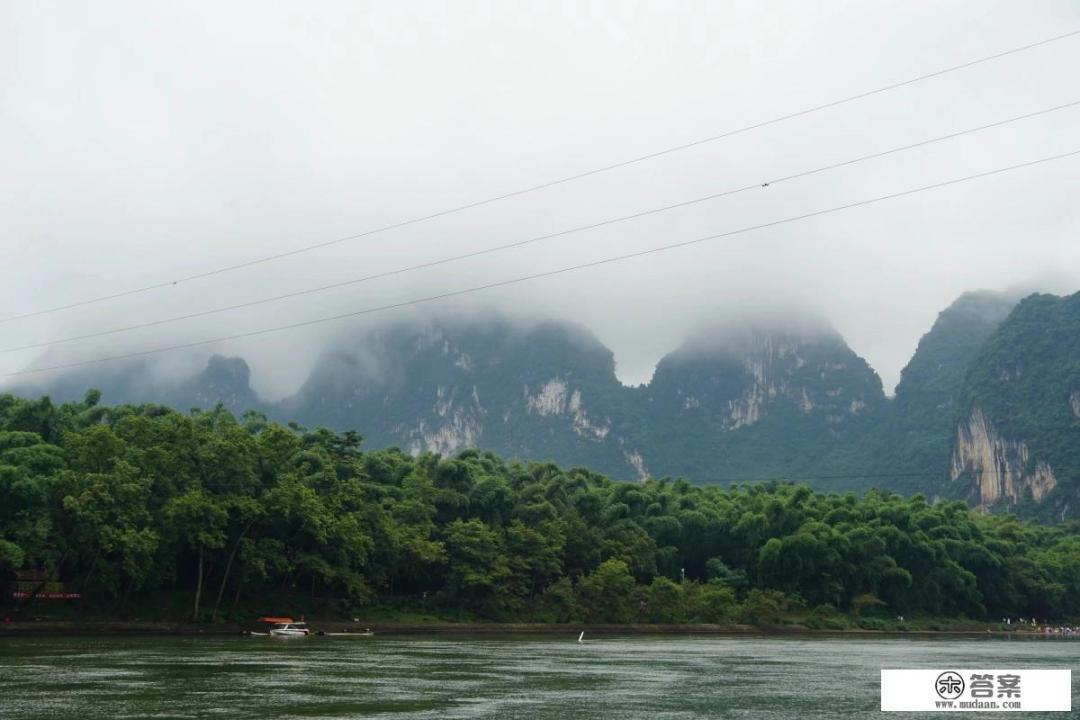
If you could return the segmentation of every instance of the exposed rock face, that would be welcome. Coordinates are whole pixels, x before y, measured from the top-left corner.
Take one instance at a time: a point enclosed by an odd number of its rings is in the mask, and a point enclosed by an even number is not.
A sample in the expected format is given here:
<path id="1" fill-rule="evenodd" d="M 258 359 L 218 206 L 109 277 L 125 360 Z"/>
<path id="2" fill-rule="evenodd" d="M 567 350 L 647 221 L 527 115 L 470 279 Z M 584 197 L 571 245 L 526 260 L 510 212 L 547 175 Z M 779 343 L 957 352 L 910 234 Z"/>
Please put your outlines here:
<path id="1" fill-rule="evenodd" d="M 745 344 L 735 352 L 745 353 L 741 361 L 749 381 L 739 398 L 728 402 L 728 430 L 735 430 L 758 422 L 769 404 L 782 400 L 789 402 L 804 414 L 809 414 L 820 406 L 829 408 L 834 422 L 843 422 L 843 414 L 855 415 L 867 407 L 867 401 L 877 404 L 881 403 L 880 386 L 871 381 L 868 386 L 853 387 L 848 381 L 849 363 L 842 340 L 829 334 L 818 337 L 809 337 L 753 331 Z M 809 372 L 803 372 L 808 363 L 805 355 L 814 353 L 824 348 L 837 352 L 837 357 L 825 362 L 814 362 Z M 859 358 L 855 358 L 854 373 L 865 373 L 870 368 Z M 823 388 L 820 381 L 831 380 L 837 383 L 835 387 Z M 846 408 L 840 408 L 846 402 Z"/>
<path id="2" fill-rule="evenodd" d="M 979 407 L 975 407 L 967 419 L 958 427 L 952 460 L 951 476 L 954 482 L 967 475 L 973 476 L 974 485 L 977 489 L 977 502 L 982 507 L 989 507 L 1003 501 L 1015 505 L 1027 491 L 1036 502 L 1040 502 L 1057 484 L 1053 469 L 1042 460 L 1034 462 L 1026 442 L 1003 438 Z"/>
<path id="3" fill-rule="evenodd" d="M 447 456 L 475 446 L 509 457 L 587 467 L 623 479 L 670 475 L 702 480 L 823 471 L 818 463 L 885 402 L 879 381 L 871 369 L 829 328 L 742 326 L 706 329 L 662 360 L 648 387 L 624 388 L 615 377 L 613 355 L 589 331 L 568 323 L 521 324 L 498 318 L 430 320 L 382 325 L 341 337 L 322 357 L 301 389 L 292 397 L 266 410 L 278 420 L 362 432 L 366 448 L 398 446 L 413 454 L 432 452 Z M 250 390 L 248 368 L 242 360 L 213 357 L 203 371 L 157 398 L 184 411 L 221 402 L 236 412 L 261 406 Z M 107 401 L 152 400 L 153 393 L 126 392 L 118 397 L 106 392 Z M 94 382 L 77 382 L 80 394 Z"/>
<path id="4" fill-rule="evenodd" d="M 874 454 L 878 462 L 905 476 L 898 479 L 895 488 L 907 492 L 922 491 L 933 497 L 950 488 L 942 488 L 952 463 L 958 419 L 972 406 L 962 406 L 965 379 L 980 350 L 1016 305 L 1018 298 L 1011 294 L 988 291 L 966 292 L 939 314 L 932 327 L 920 340 L 914 355 L 903 370 L 886 420 L 879 434 L 879 446 Z"/>
<path id="5" fill-rule="evenodd" d="M 639 452 L 632 452 L 624 453 L 624 456 L 629 464 L 636 470 L 638 479 L 645 480 L 649 477 L 649 473 L 644 461 L 644 459 Z"/>
<path id="6" fill-rule="evenodd" d="M 1080 293 L 1069 296 L 1031 295 L 1021 300 L 980 349 L 967 371 L 959 406 L 965 410 L 953 454 L 953 470 L 969 467 L 981 469 L 984 474 L 970 477 L 972 497 L 984 504 L 998 503 L 1044 519 L 1066 517 L 1080 498 L 1080 427 L 1075 396 L 1080 385 Z M 1025 502 L 1029 495 L 1035 502 Z"/>
<path id="7" fill-rule="evenodd" d="M 528 410 L 542 416 L 562 415 L 566 410 L 567 400 L 567 386 L 565 382 L 557 378 L 549 380 L 534 394 L 530 394 L 528 386 L 524 386 L 524 395 Z"/>
<path id="8" fill-rule="evenodd" d="M 582 437 L 589 437 L 599 440 L 606 438 L 611 428 L 609 419 L 602 424 L 593 422 L 585 411 L 582 402 L 582 396 L 580 390 L 573 390 L 569 405 L 569 411 L 573 419 L 572 426 L 575 432 Z"/>
<path id="9" fill-rule="evenodd" d="M 570 418 L 572 430 L 580 437 L 601 440 L 606 438 L 611 429 L 609 420 L 602 423 L 594 422 L 584 409 L 581 390 L 576 388 L 570 391 L 566 382 L 559 378 L 551 378 L 535 394 L 531 394 L 528 385 L 523 388 L 527 412 L 536 414 L 543 417 L 555 417 L 564 416 Z"/>
<path id="10" fill-rule="evenodd" d="M 449 456 L 465 449 L 478 446 L 483 432 L 483 417 L 487 412 L 480 403 L 476 386 L 463 398 L 458 398 L 459 387 L 446 388 L 440 385 L 437 389 L 432 411 L 434 416 L 420 419 L 418 423 L 405 433 L 406 447 L 414 455 L 427 451 Z"/>
<path id="11" fill-rule="evenodd" d="M 800 355 L 800 340 L 788 336 L 752 331 L 747 341 L 738 352 L 743 352 L 742 365 L 750 379 L 749 385 L 737 400 L 729 402 L 731 429 L 750 425 L 760 420 L 765 406 L 780 397 L 789 399 L 804 413 L 810 413 L 816 406 L 807 386 L 794 384 L 795 372 L 804 367 L 807 361 Z M 834 392 L 842 393 L 844 389 L 840 388 Z"/>
<path id="12" fill-rule="evenodd" d="M 245 361 L 216 356 L 200 369 L 184 357 L 169 363 L 149 359 L 99 366 L 13 391 L 26 396 L 50 393 L 55 401 L 81 400 L 88 387 L 101 389 L 105 403 L 162 403 L 183 411 L 222 403 L 236 413 L 255 408 L 283 421 L 362 432 L 366 448 L 398 446 L 410 452 L 449 455 L 476 446 L 511 458 L 587 467 L 620 479 L 681 476 L 696 482 L 750 481 L 767 478 L 824 477 L 818 488 L 840 491 L 877 487 L 935 497 L 966 497 L 983 506 L 1013 507 L 1032 516 L 1060 519 L 1080 504 L 1080 294 L 1066 297 L 968 292 L 940 314 L 904 371 L 893 402 L 886 400 L 878 377 L 833 329 L 817 321 L 784 321 L 705 327 L 660 361 L 649 384 L 631 389 L 617 382 L 612 353 L 590 332 L 570 323 L 520 323 L 501 318 L 432 319 L 393 323 L 345 334 L 326 352 L 296 395 L 278 404 L 262 403 L 251 390 Z"/>
<path id="13" fill-rule="evenodd" d="M 398 445 L 415 454 L 429 451 L 448 456 L 467 448 L 478 447 L 498 452 L 508 457 L 583 465 L 626 479 L 643 476 L 645 467 L 637 444 L 619 432 L 612 419 L 612 399 L 628 391 L 616 379 L 612 354 L 588 332 L 572 324 L 544 323 L 523 327 L 498 318 L 477 322 L 433 321 L 384 327 L 362 333 L 325 357 L 300 392 L 287 402 L 282 417 L 300 417 L 337 428 L 362 427 L 368 447 Z"/>
<path id="14" fill-rule="evenodd" d="M 815 321 L 796 324 L 735 325 L 703 330 L 681 348 L 662 359 L 650 384 L 643 390 L 647 400 L 644 422 L 646 428 L 645 457 L 653 473 L 720 479 L 750 479 L 808 471 L 842 472 L 829 457 L 839 444 L 849 442 L 869 423 L 864 420 L 879 413 L 886 402 L 879 378 L 862 358 L 858 357 L 834 330 Z"/>
<path id="15" fill-rule="evenodd" d="M 327 357 L 281 415 L 336 427 L 363 427 L 369 446 L 399 445 L 414 453 L 429 451 L 448 455 L 474 445 L 513 457 L 584 465 L 625 479 L 678 474 L 708 481 L 704 474 L 750 476 L 788 471 L 803 473 L 885 403 L 880 381 L 867 364 L 850 350 L 835 331 L 819 325 L 781 328 L 744 325 L 702 334 L 662 360 L 649 386 L 629 389 L 616 381 L 612 354 L 589 333 L 568 324 L 544 323 L 530 329 L 497 320 L 484 323 L 431 322 L 421 326 L 397 326 L 367 333 Z M 781 453 L 768 445 L 769 438 L 786 438 L 788 445 Z"/>
<path id="16" fill-rule="evenodd" d="M 825 409 L 836 415 L 857 414 L 870 405 L 879 405 L 882 401 L 880 383 L 868 365 L 848 349 L 841 338 L 829 329 L 816 334 L 748 327 L 739 332 L 726 331 L 724 335 L 708 342 L 694 341 L 662 360 L 650 388 L 655 397 L 665 393 L 674 393 L 684 410 L 702 410 L 717 415 L 725 432 L 751 426 L 762 420 L 770 406 L 780 403 L 796 409 L 803 414 Z"/>

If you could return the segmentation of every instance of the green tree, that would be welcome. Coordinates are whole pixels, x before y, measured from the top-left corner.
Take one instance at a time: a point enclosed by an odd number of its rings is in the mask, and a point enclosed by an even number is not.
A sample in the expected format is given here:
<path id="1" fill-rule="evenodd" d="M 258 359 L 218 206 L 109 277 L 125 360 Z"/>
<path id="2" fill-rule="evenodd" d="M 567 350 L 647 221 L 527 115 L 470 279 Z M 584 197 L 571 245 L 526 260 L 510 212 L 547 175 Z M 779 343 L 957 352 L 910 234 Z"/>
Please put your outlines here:
<path id="1" fill-rule="evenodd" d="M 505 560 L 502 556 L 498 535 L 476 518 L 468 520 L 454 520 L 447 525 L 444 531 L 444 541 L 447 553 L 448 565 L 446 581 L 449 592 L 463 604 L 470 601 L 479 605 L 489 600 L 494 593 L 498 584 L 507 574 Z"/>
<path id="2" fill-rule="evenodd" d="M 687 616 L 686 597 L 682 586 L 663 576 L 656 576 L 644 592 L 646 616 L 649 622 L 658 623 L 675 623 L 686 622 Z"/>
<path id="3" fill-rule="evenodd" d="M 228 511 L 223 505 L 201 489 L 192 489 L 170 500 L 166 505 L 164 514 L 169 524 L 169 528 L 173 537 L 193 550 L 196 556 L 195 581 L 192 618 L 198 621 L 205 576 L 205 559 L 208 552 L 222 548 L 226 541 L 225 530 L 228 518 Z"/>
<path id="4" fill-rule="evenodd" d="M 578 603 L 586 617 L 590 622 L 611 623 L 623 623 L 632 621 L 635 617 L 637 606 L 635 599 L 635 582 L 624 560 L 610 559 L 601 564 L 593 573 L 583 578 L 578 585 Z"/>

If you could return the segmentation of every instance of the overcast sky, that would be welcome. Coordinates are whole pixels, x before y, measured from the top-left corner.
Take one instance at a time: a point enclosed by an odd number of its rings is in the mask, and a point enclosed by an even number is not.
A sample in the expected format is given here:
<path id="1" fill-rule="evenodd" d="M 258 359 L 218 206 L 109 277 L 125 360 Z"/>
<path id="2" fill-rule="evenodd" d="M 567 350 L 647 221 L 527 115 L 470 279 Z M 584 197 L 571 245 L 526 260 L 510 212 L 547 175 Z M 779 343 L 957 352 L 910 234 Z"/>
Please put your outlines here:
<path id="1" fill-rule="evenodd" d="M 153 283 L 348 235 L 685 143 L 1080 28 L 1080 4 L 1074 0 L 886 2 L 346 2 L 0 2 L 0 318 Z M 614 350 L 623 382 L 645 382 L 658 358 L 711 316 L 787 307 L 824 315 L 881 374 L 888 392 L 935 315 L 965 289 L 1022 287 L 1064 292 L 1080 290 L 1080 158 L 1074 158 L 644 258 L 476 294 L 469 303 L 581 320 Z M 565 185 L 276 262 L 75 310 L 0 324 L 4 348 L 280 294 L 569 228 L 769 179 L 1080 99 L 1080 36 L 838 107 Z M 1080 107 L 823 174 L 486 257 L 275 304 L 52 349 L 50 361 L 72 361 L 255 329 L 430 295 L 770 221 L 1080 148 Z M 272 398 L 289 393 L 302 381 L 326 338 L 350 328 L 333 324 L 206 348 L 248 358 L 257 390 Z M 43 359 L 39 352 L 0 353 L 0 372 L 11 373 Z"/>

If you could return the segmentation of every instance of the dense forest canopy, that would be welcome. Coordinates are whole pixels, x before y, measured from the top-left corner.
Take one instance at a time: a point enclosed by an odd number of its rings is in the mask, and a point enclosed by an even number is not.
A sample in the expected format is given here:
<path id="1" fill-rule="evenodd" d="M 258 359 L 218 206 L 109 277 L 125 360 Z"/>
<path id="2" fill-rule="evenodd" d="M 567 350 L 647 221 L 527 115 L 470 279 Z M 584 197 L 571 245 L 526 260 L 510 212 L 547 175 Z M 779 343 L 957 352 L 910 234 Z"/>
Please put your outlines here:
<path id="1" fill-rule="evenodd" d="M 82 607 L 117 615 L 178 612 L 175 600 L 183 597 L 183 614 L 205 620 L 239 616 L 245 608 L 272 609 L 301 596 L 323 611 L 345 614 L 390 603 L 429 607 L 486 619 L 551 621 L 766 622 L 796 608 L 816 617 L 868 614 L 984 618 L 1024 616 L 1058 620 L 1080 617 L 1080 530 L 1074 525 L 1045 526 L 973 512 L 966 505 L 871 491 L 864 496 L 815 493 L 805 486 L 781 484 L 727 488 L 666 479 L 621 484 L 584 469 L 563 469 L 550 464 L 508 464 L 489 452 L 465 451 L 452 458 L 390 450 L 362 451 L 360 435 L 276 424 L 253 412 L 238 419 L 224 409 L 183 414 L 157 405 L 101 407 L 93 390 L 83 402 L 63 404 L 0 395 L 0 578 L 21 569 L 46 570 L 83 592 Z"/>
<path id="2" fill-rule="evenodd" d="M 273 403 L 259 397 L 251 384 L 251 371 L 243 358 L 214 355 L 193 376 L 164 370 L 161 358 L 146 357 L 91 366 L 8 387 L 22 398 L 48 395 L 58 402 L 81 402 L 87 387 L 101 388 L 108 404 L 161 404 L 187 413 L 190 408 L 213 409 L 219 402 L 236 414 L 253 409 L 278 422 L 363 432 L 365 449 L 399 447 L 416 456 L 426 451 L 450 457 L 469 447 L 492 451 L 504 457 L 589 468 L 621 480 L 671 476 L 702 484 L 798 477 L 819 492 L 863 492 L 875 487 L 909 495 L 919 492 L 1049 523 L 1073 518 L 1080 507 L 1080 293 L 1064 297 L 982 291 L 965 293 L 940 313 L 903 371 L 893 399 L 887 398 L 879 375 L 826 323 L 794 313 L 704 324 L 658 362 L 649 383 L 631 388 L 619 382 L 614 353 L 587 329 L 574 323 L 466 313 L 398 318 L 345 330 L 323 350 L 297 392 Z"/>

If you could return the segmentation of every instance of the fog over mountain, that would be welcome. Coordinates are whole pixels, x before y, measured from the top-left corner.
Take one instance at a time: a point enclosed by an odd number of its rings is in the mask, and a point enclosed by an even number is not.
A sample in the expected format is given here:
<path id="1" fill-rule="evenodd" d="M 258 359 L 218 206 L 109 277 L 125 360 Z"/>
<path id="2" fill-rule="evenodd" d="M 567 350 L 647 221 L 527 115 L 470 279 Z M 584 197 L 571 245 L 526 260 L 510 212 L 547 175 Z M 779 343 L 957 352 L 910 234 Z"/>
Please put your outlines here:
<path id="1" fill-rule="evenodd" d="M 618 478 L 683 477 L 700 484 L 795 479 L 832 492 L 873 488 L 959 499 L 990 509 L 1003 508 L 1046 518 L 1070 518 L 1080 504 L 1080 293 L 1064 297 L 979 291 L 963 294 L 940 313 L 904 369 L 895 399 L 886 398 L 879 375 L 828 323 L 817 317 L 767 315 L 701 326 L 663 357 L 649 383 L 629 388 L 617 380 L 613 353 L 588 328 L 565 320 L 513 318 L 495 313 L 465 315 L 441 313 L 351 327 L 323 351 L 297 392 L 275 403 L 251 389 L 251 367 L 243 358 L 214 355 L 196 373 L 162 373 L 154 359 L 140 358 L 73 371 L 47 382 L 10 388 L 26 398 L 46 394 L 58 402 L 81 402 L 88 387 L 103 390 L 105 403 L 163 404 L 185 411 L 222 405 L 238 415 L 252 411 L 280 421 L 361 433 L 368 448 L 399 447 L 413 455 L 432 453 L 447 457 L 475 447 L 513 459 L 591 468 Z"/>
<path id="2" fill-rule="evenodd" d="M 760 3 L 575 2 L 572 6 L 411 3 L 185 3 L 170 5 L 0 2 L 0 227 L 0 319 L 165 282 L 158 290 L 0 324 L 0 350 L 169 318 L 339 282 L 571 228 L 749 184 L 750 192 L 470 259 L 288 300 L 61 345 L 0 354 L 2 374 L 199 341 L 431 296 L 776 220 L 1080 148 L 1080 110 L 1068 109 L 797 180 L 757 187 L 768 180 L 1077 100 L 1072 69 L 1080 65 L 1080 39 L 1066 39 L 733 137 L 452 215 L 199 280 L 168 283 L 197 273 L 344 237 L 679 145 L 1048 38 L 1080 25 L 1080 6 L 1067 0 L 1024 3 L 889 2 L 868 4 Z M 1080 287 L 1075 158 L 649 256 L 479 293 L 454 305 L 467 314 L 486 307 L 512 317 L 570 318 L 590 329 L 613 354 L 617 378 L 629 386 L 649 381 L 657 362 L 702 326 L 789 308 L 827 319 L 892 391 L 918 342 L 940 310 L 971 288 L 1014 288 L 1066 294 Z M 176 353 L 149 365 L 168 379 L 195 373 L 211 353 L 246 359 L 258 396 L 274 402 L 294 396 L 336 341 L 354 330 L 343 321 L 200 347 L 194 360 Z"/>

